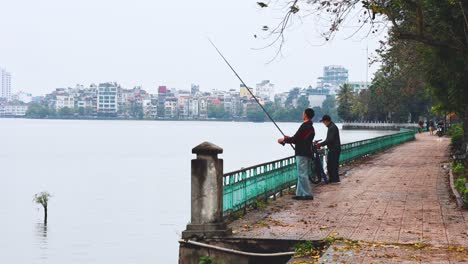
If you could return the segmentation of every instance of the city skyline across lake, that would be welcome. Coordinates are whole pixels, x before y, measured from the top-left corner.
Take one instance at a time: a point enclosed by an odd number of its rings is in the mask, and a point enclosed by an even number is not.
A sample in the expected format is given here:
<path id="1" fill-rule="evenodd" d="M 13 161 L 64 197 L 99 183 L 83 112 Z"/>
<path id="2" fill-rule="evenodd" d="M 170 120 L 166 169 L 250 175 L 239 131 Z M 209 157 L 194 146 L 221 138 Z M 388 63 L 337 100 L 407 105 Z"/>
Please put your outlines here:
<path id="1" fill-rule="evenodd" d="M 47 0 L 40 3 L 30 0 L 5 2 L 2 8 L 8 11 L 0 17 L 0 23 L 4 25 L 2 39 L 0 43 L 0 66 L 12 73 L 15 90 L 40 95 L 58 87 L 66 87 L 77 83 L 86 84 L 116 81 L 128 88 L 140 85 L 146 89 L 165 84 L 170 87 L 184 88 L 195 82 L 209 90 L 225 87 L 236 87 L 238 82 L 222 64 L 207 39 L 212 39 L 250 85 L 267 78 L 283 89 L 314 84 L 321 75 L 324 65 L 342 65 L 350 70 L 351 80 L 366 80 L 367 58 L 380 46 L 379 41 L 385 36 L 378 36 L 363 40 L 361 34 L 350 40 L 344 40 L 354 32 L 354 28 L 343 28 L 340 35 L 328 43 L 316 30 L 311 20 L 304 24 L 302 30 L 288 32 L 287 43 L 284 47 L 282 56 L 268 64 L 277 51 L 276 47 L 262 49 L 272 40 L 266 38 L 268 33 L 261 29 L 265 24 L 272 28 L 279 23 L 283 13 L 279 10 L 273 17 L 269 10 L 260 8 L 255 1 L 226 2 L 221 5 L 216 5 L 210 2 L 179 1 L 175 2 L 149 1 L 143 0 L 136 4 L 128 2 L 104 0 L 98 1 L 84 0 L 72 4 L 54 0 Z M 377 69 L 378 65 L 370 65 L 369 76 Z M 94 17 L 90 21 L 84 17 Z M 24 9 L 25 3 L 30 9 Z"/>
<path id="2" fill-rule="evenodd" d="M 243 84 L 228 90 L 213 90 L 209 92 L 202 90 L 199 85 L 192 84 L 190 89 L 181 90 L 162 85 L 158 86 L 157 90 L 146 90 L 141 87 L 136 87 L 128 89 L 115 82 L 84 85 L 66 88 L 58 88 L 44 96 L 34 96 L 26 93 L 17 93 L 0 101 L 0 116 L 12 117 L 49 118 L 70 118 L 93 119 L 97 117 L 103 118 L 137 119 L 182 119 L 199 120 L 209 119 L 263 121 L 266 117 L 258 111 L 257 101 L 264 106 L 273 104 L 288 111 L 293 108 L 318 108 L 315 110 L 322 114 L 322 106 L 327 99 L 333 101 L 333 97 L 343 85 L 348 84 L 356 94 L 369 88 L 369 83 L 363 82 L 350 82 L 348 78 L 348 70 L 341 66 L 334 65 L 324 67 L 323 77 L 319 78 L 316 86 L 300 87 L 295 87 L 287 92 L 278 93 L 274 83 L 264 79 L 253 87 L 247 87 Z M 329 103 L 324 113 L 333 115 L 335 103 Z M 291 117 L 277 116 L 282 121 L 296 120 L 294 112 Z"/>

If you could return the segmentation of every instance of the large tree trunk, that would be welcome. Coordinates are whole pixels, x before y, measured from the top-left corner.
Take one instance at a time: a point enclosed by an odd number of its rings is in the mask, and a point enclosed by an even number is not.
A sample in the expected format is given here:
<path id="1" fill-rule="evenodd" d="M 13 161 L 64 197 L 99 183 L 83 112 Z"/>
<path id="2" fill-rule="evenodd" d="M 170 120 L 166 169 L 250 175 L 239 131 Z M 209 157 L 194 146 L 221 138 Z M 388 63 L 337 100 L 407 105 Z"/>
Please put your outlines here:
<path id="1" fill-rule="evenodd" d="M 468 104 L 466 104 L 464 110 L 463 124 L 464 134 L 462 149 L 463 149 L 464 153 L 467 153 L 468 151 Z"/>

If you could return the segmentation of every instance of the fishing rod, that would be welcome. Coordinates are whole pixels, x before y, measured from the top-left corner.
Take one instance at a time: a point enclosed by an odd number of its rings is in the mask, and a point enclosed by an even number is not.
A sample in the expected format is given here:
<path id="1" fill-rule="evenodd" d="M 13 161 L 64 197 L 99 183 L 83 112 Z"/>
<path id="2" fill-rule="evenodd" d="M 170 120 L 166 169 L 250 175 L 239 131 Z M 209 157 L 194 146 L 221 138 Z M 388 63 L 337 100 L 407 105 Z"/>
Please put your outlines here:
<path id="1" fill-rule="evenodd" d="M 273 119 L 260 102 L 257 98 L 252 92 L 242 79 L 223 55 L 213 42 L 208 37 L 208 39 L 211 44 L 233 72 L 241 82 L 242 84 L 248 91 L 271 121 L 276 127 L 283 136 L 286 137 L 286 136 L 281 129 Z M 290 144 L 290 145 L 295 151 L 295 147 L 294 146 Z"/>

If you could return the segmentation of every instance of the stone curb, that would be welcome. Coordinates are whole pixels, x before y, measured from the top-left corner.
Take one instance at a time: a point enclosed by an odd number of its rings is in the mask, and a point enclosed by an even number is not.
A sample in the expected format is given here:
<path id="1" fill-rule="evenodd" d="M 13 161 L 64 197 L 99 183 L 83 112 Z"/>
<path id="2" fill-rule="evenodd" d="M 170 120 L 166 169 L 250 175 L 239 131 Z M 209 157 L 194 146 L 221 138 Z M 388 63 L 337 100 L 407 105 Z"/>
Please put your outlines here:
<path id="1" fill-rule="evenodd" d="M 455 187 L 454 183 L 454 179 L 452 169 L 451 167 L 449 170 L 449 175 L 450 185 L 452 192 L 455 197 L 458 207 L 463 208 L 464 203 L 462 198 L 458 191 Z"/>

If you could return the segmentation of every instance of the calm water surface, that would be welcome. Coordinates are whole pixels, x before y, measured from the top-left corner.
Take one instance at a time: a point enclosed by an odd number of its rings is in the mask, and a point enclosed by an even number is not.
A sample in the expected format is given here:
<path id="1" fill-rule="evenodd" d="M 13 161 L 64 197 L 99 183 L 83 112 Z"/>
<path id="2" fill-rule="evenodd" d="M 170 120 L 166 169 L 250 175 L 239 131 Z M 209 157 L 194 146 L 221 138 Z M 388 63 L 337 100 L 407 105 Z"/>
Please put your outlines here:
<path id="1" fill-rule="evenodd" d="M 66 264 L 107 263 L 118 264 L 139 263 L 177 263 L 178 251 L 178 239 L 190 218 L 190 172 L 191 148 L 204 141 L 210 141 L 224 148 L 225 172 L 292 155 L 291 149 L 274 143 L 279 136 L 272 123 L 199 122 L 106 121 L 29 120 L 15 119 L 0 119 L 0 263 L 35 263 Z M 45 190 L 53 195 L 49 204 L 49 220 L 47 228 L 42 224 L 43 210 L 32 202 L 34 194 Z M 343 143 L 383 135 L 387 132 L 365 131 L 341 131 Z M 299 123 L 280 123 L 281 128 L 288 134 L 293 134 Z M 317 138 L 325 139 L 326 129 L 322 124 L 316 124 Z"/>

